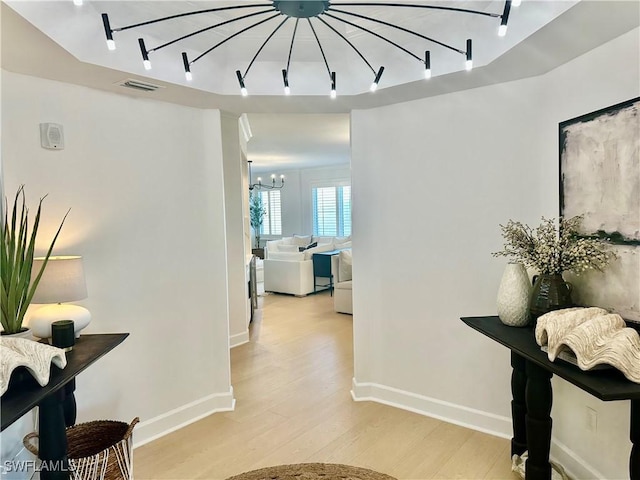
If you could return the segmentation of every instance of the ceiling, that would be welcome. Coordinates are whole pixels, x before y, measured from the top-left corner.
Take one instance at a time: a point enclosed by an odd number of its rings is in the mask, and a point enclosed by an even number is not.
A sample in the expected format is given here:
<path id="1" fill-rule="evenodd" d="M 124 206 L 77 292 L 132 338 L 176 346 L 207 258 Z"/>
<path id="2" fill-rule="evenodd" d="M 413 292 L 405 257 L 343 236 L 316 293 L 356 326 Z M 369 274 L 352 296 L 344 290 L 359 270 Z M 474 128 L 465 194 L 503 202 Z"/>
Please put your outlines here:
<path id="1" fill-rule="evenodd" d="M 299 168 L 309 168 L 347 165 L 350 161 L 350 127 L 348 114 L 247 114 L 253 136 L 248 143 L 248 159 L 253 162 L 253 172 L 258 173 L 289 170 Z"/>
<path id="2" fill-rule="evenodd" d="M 79 60 L 90 63 L 222 95 L 238 95 L 240 90 L 235 72 L 247 70 L 263 41 L 275 32 L 256 58 L 244 80 L 250 93 L 260 95 L 283 95 L 282 69 L 286 67 L 294 29 L 296 33 L 289 72 L 292 95 L 327 96 L 332 83 L 313 31 L 307 20 L 302 18 L 297 29 L 295 19 L 280 15 L 270 0 L 236 1 L 123 1 L 85 0 L 80 7 L 69 0 L 60 1 L 10 0 L 7 4 Z M 464 70 L 467 37 L 474 40 L 474 64 L 479 67 L 488 64 L 574 5 L 578 0 L 548 1 L 528 1 L 510 10 L 508 35 L 499 38 L 497 32 L 505 0 L 411 0 L 413 4 L 472 10 L 499 16 L 493 17 L 457 11 L 405 8 L 385 6 L 344 6 L 345 1 L 331 1 L 331 9 L 311 22 L 324 51 L 329 69 L 337 73 L 337 90 L 340 95 L 355 95 L 367 92 L 379 67 L 386 67 L 379 88 L 395 86 L 424 79 L 424 50 L 430 50 L 433 76 L 443 75 Z M 117 50 L 108 51 L 101 13 L 108 13 L 112 30 L 156 19 L 200 10 L 225 8 L 230 6 L 245 8 L 185 16 L 112 33 Z M 349 12 L 374 18 L 414 31 L 462 51 L 457 52 L 403 31 L 341 12 Z M 181 53 L 185 52 L 192 61 L 218 43 L 241 31 L 243 32 L 191 64 L 193 80 L 189 82 L 185 78 Z M 143 69 L 138 37 L 143 39 L 147 50 L 159 49 L 148 54 L 152 69 Z M 218 24 L 222 25 L 164 47 L 166 43 L 196 31 Z M 418 59 L 397 47 L 357 27 L 363 27 L 392 41 L 416 55 Z M 338 33 L 342 35 L 362 53 L 372 70 Z M 255 16 L 225 24 L 232 19 L 255 14 Z M 314 0 L 304 0 L 307 5 L 323 4 Z M 280 3 L 301 3 L 294 0 L 286 0 Z M 246 27 L 264 21 L 245 32 Z M 283 21 L 280 29 L 274 30 Z"/>
<path id="3" fill-rule="evenodd" d="M 254 136 L 249 145 L 249 156 L 255 160 L 256 170 L 273 162 L 284 170 L 300 166 L 333 165 L 348 162 L 348 112 L 354 109 L 366 109 L 540 75 L 640 25 L 640 2 L 583 0 L 576 4 L 562 0 L 526 0 L 511 13 L 507 37 L 500 39 L 511 41 L 519 35 L 521 41 L 493 60 L 482 59 L 479 39 L 474 40 L 474 71 L 437 72 L 433 63 L 434 76 L 431 80 L 415 79 L 406 58 L 377 58 L 377 63 L 386 63 L 385 76 L 377 92 L 341 94 L 333 101 L 325 94 L 295 92 L 299 84 L 313 81 L 313 74 L 291 86 L 294 95 L 253 94 L 248 97 L 240 97 L 235 76 L 227 80 L 231 94 L 213 93 L 197 83 L 187 86 L 179 59 L 153 58 L 153 69 L 147 73 L 141 66 L 140 51 L 123 39 L 115 52 L 107 52 L 99 14 L 100 10 L 109 11 L 113 27 L 119 24 L 117 13 L 131 11 L 131 21 L 175 9 L 177 3 L 197 6 L 199 2 L 131 1 L 84 2 L 83 7 L 74 7 L 72 0 L 42 2 L 26 1 L 2 3 L 0 39 L 2 49 L 1 64 L 5 70 L 137 97 L 148 98 L 199 108 L 212 108 L 237 113 L 248 113 Z M 235 55 L 243 63 L 254 55 L 257 35 L 227 52 L 223 59 L 231 65 Z M 156 84 L 162 88 L 154 92 L 143 92 L 122 87 L 119 83 L 129 78 Z M 524 16 L 536 18 L 539 14 L 545 18 L 537 20 L 538 30 L 518 32 L 517 26 Z M 174 74 L 165 77 L 161 66 L 180 70 L 179 78 Z M 481 2 L 484 7 L 494 10 L 501 2 Z M 305 70 L 292 62 L 291 77 L 296 68 L 299 76 Z M 280 58 L 278 51 L 271 51 L 264 59 Z M 299 53 L 303 61 L 311 54 L 302 49 Z M 549 12 L 563 12 L 549 22 Z M 247 76 L 248 87 L 253 88 L 252 77 Z M 358 64 L 357 55 L 346 63 Z M 403 74 L 391 74 L 397 68 Z M 279 59 L 277 72 L 283 68 Z M 341 74 L 337 81 L 343 85 Z M 118 57 L 107 57 L 116 52 Z M 280 76 L 278 90 L 282 88 Z"/>

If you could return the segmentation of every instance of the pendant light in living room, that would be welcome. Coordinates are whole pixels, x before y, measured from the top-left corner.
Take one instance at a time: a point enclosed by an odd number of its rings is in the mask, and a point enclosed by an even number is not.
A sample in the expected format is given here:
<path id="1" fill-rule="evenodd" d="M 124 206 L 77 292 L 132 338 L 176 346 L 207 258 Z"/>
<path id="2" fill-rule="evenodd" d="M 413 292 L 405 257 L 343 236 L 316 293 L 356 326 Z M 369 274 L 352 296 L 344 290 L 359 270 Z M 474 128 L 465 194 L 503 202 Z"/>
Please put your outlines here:
<path id="1" fill-rule="evenodd" d="M 252 161 L 248 161 L 249 173 L 249 190 L 252 191 L 255 189 L 260 190 L 271 190 L 282 189 L 285 184 L 285 179 L 284 175 L 280 175 L 280 183 L 276 185 L 276 175 L 274 174 L 271 175 L 271 184 L 263 184 L 261 177 L 257 177 L 257 183 L 252 183 L 252 171 L 251 167 Z"/>

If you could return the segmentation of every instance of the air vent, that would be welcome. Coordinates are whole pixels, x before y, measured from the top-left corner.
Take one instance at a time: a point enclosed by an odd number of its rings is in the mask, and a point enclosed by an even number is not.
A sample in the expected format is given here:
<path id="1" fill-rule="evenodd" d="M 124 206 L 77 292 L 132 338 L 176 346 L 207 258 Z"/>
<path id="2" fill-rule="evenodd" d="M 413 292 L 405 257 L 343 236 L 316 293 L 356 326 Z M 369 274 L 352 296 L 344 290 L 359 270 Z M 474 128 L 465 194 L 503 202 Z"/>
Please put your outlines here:
<path id="1" fill-rule="evenodd" d="M 117 81 L 117 85 L 124 87 L 148 92 L 152 92 L 164 87 L 144 82 L 137 80 L 129 79 L 118 82 Z"/>

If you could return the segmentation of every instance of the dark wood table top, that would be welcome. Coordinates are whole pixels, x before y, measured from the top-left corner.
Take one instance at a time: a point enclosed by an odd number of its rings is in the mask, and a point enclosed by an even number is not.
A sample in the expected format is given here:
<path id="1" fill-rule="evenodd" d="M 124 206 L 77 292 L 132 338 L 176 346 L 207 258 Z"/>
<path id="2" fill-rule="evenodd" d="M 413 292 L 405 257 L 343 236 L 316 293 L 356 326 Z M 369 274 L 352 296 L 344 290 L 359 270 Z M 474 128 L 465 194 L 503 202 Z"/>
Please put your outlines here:
<path id="1" fill-rule="evenodd" d="M 1 430 L 3 430 L 36 406 L 47 396 L 58 391 L 90 365 L 124 341 L 129 333 L 118 333 L 114 334 L 84 334 L 76 340 L 73 350 L 66 353 L 67 363 L 65 368 L 61 369 L 52 364 L 51 369 L 50 382 L 42 388 L 33 377 L 21 368 L 15 370 L 14 375 L 21 369 L 24 378 L 17 382 L 13 382 L 13 378 L 8 390 L 0 397 Z"/>
<path id="2" fill-rule="evenodd" d="M 626 379 L 623 374 L 614 368 L 599 370 L 582 371 L 579 367 L 558 359 L 554 362 L 550 361 L 535 340 L 533 327 L 518 328 L 504 325 L 496 315 L 488 317 L 466 317 L 460 318 L 464 323 L 510 349 L 526 359 L 533 362 L 582 389 L 603 401 L 640 399 L 640 385 Z"/>

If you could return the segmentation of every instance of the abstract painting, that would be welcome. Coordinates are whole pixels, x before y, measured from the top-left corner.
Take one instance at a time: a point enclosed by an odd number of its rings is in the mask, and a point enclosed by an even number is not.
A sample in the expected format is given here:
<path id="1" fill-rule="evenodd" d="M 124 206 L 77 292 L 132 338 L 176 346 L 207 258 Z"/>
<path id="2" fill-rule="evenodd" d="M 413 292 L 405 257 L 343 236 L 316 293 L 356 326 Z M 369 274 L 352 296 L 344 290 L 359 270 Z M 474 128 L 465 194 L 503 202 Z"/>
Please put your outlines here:
<path id="1" fill-rule="evenodd" d="M 615 244 L 640 245 L 640 97 L 560 123 L 560 214 L 569 217 L 584 214 L 583 226 L 585 235 L 607 238 Z"/>
<path id="2" fill-rule="evenodd" d="M 619 313 L 624 319 L 640 322 L 640 97 L 559 123 L 560 171 L 560 214 L 567 217 L 583 215 L 582 232 L 587 237 L 607 239 L 618 258 L 603 272 L 590 272 L 579 276 L 571 275 L 566 279 L 574 284 L 574 301 L 582 305 L 598 305 Z"/>

